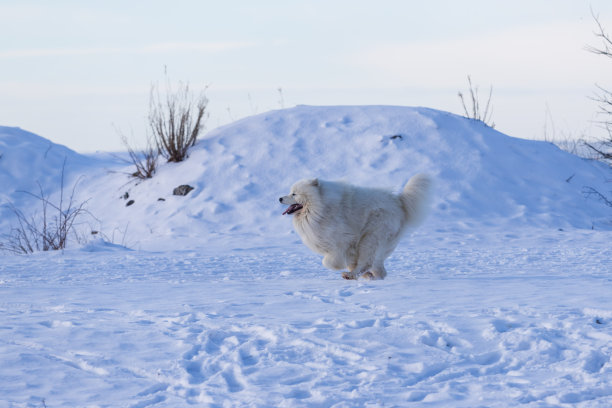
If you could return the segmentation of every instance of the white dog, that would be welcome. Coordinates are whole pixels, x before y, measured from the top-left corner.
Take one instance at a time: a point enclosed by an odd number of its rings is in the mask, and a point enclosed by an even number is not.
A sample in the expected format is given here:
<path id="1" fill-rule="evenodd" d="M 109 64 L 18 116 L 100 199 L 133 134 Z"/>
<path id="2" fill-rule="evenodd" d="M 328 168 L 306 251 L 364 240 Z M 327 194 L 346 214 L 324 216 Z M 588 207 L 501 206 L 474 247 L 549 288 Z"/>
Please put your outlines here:
<path id="1" fill-rule="evenodd" d="M 340 182 L 325 181 L 316 179 L 300 181 L 293 185 L 290 194 L 280 198 L 280 202 L 289 206 L 283 214 L 294 214 L 293 223 L 304 244 L 315 252 L 324 256 L 322 263 L 326 268 L 338 270 L 347 268 L 349 272 L 343 272 L 342 276 L 346 279 L 355 279 L 362 277 L 369 279 L 383 279 L 386 275 L 384 260 L 393 252 L 406 228 L 417 224 L 423 219 L 426 212 L 431 184 L 430 178 L 419 173 L 409 180 L 400 195 L 381 189 L 359 187 Z"/>

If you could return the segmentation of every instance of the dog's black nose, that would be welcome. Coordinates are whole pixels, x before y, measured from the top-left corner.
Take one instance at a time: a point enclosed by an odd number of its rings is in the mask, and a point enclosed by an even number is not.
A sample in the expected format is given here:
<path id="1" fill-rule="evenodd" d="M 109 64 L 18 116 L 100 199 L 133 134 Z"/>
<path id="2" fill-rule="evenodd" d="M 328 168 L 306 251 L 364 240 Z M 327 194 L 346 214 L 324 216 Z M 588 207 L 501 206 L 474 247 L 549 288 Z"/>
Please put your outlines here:
<path id="1" fill-rule="evenodd" d="M 283 203 L 282 202 L 282 198 L 283 197 L 279 198 L 279 202 Z"/>

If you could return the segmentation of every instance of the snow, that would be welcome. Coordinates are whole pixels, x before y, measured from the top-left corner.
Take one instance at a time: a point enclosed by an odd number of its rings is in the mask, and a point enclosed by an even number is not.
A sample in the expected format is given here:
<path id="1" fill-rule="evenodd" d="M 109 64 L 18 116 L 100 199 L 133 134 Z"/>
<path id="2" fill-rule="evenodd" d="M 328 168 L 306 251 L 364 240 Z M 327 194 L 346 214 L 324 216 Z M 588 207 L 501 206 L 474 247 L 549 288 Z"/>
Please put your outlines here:
<path id="1" fill-rule="evenodd" d="M 607 407 L 612 405 L 612 282 L 609 247 L 612 213 L 604 204 L 583 194 L 586 186 L 609 192 L 610 168 L 566 153 L 550 144 L 513 138 L 468 119 L 431 109 L 379 106 L 327 107 L 301 106 L 250 117 L 211 131 L 194 147 L 187 162 L 162 164 L 155 178 L 141 182 L 129 181 L 130 166 L 108 153 L 85 156 L 20 129 L 0 127 L 0 232 L 15 223 L 8 202 L 28 213 L 40 212 L 38 200 L 22 191 L 38 192 L 38 184 L 56 200 L 65 159 L 65 189 L 75 188 L 76 202 L 86 201 L 91 215 L 77 226 L 80 239 L 63 252 L 36 253 L 28 256 L 0 254 L 0 407 L 173 407 L 177 406 L 374 407 L 400 406 L 467 407 Z M 416 171 L 429 173 L 437 180 L 431 214 L 423 225 L 404 239 L 386 264 L 389 275 L 384 281 L 346 281 L 321 266 L 320 257 L 302 246 L 278 200 L 297 179 L 315 176 L 398 190 Z M 195 187 L 186 197 L 172 196 L 172 189 L 184 183 Z M 126 207 L 125 192 L 135 203 Z"/>

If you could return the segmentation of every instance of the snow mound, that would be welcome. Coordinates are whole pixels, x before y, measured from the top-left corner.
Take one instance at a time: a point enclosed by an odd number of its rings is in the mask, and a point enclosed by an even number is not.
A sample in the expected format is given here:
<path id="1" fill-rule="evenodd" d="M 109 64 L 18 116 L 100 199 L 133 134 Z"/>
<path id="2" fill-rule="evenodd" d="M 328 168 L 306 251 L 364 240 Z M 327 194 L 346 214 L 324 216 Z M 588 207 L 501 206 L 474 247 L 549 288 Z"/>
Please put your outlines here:
<path id="1" fill-rule="evenodd" d="M 0 194 L 12 195 L 15 190 L 37 190 L 37 182 L 44 186 L 50 186 L 60 179 L 62 166 L 65 160 L 67 172 L 76 166 L 80 167 L 86 164 L 88 159 L 64 146 L 56 144 L 42 137 L 16 127 L 6 127 L 0 126 L 0 183 L 4 188 Z"/>
<path id="2" fill-rule="evenodd" d="M 415 172 L 431 173 L 437 181 L 437 196 L 433 216 L 446 222 L 471 220 L 488 223 L 510 220 L 527 225 L 591 228 L 594 215 L 605 216 L 605 209 L 598 203 L 585 199 L 581 189 L 586 185 L 601 187 L 606 169 L 564 152 L 549 143 L 512 138 L 474 121 L 447 113 L 428 109 L 379 106 L 363 107 L 301 107 L 254 116 L 213 132 L 200 144 L 200 148 L 211 153 L 202 161 L 205 168 L 212 167 L 203 174 L 205 180 L 219 180 L 224 188 L 221 196 L 217 195 L 221 206 L 234 207 L 235 198 L 251 191 L 274 191 L 273 197 L 261 193 L 261 198 L 270 198 L 270 202 L 299 178 L 312 177 L 339 179 L 365 185 L 391 187 L 399 190 Z M 220 162 L 232 164 L 221 168 L 214 165 Z M 258 206 L 258 212 L 271 204 Z"/>
<path id="3" fill-rule="evenodd" d="M 595 199 L 584 196 L 586 186 L 605 192 L 609 189 L 605 183 L 610 174 L 606 166 L 578 158 L 549 143 L 513 138 L 472 120 L 432 109 L 385 106 L 347 106 L 325 107 L 298 106 L 294 108 L 268 112 L 241 120 L 212 131 L 195 146 L 186 162 L 161 164 L 155 178 L 140 182 L 130 181 L 131 167 L 123 165 L 102 173 L 99 162 L 92 161 L 89 171 L 82 170 L 83 176 L 78 189 L 78 201 L 88 201 L 88 208 L 100 224 L 94 227 L 108 236 L 120 236 L 127 246 L 135 248 L 165 249 L 171 238 L 178 248 L 219 246 L 237 248 L 255 247 L 298 241 L 288 217 L 281 216 L 283 208 L 277 201 L 299 179 L 310 177 L 346 181 L 360 185 L 386 187 L 399 191 L 411 176 L 419 172 L 429 173 L 436 180 L 431 214 L 423 227 L 425 232 L 457 232 L 469 229 L 523 227 L 552 229 L 583 228 L 609 229 L 609 209 Z M 16 162 L 0 172 L 3 181 L 21 177 L 11 182 L 15 189 L 24 189 L 23 184 L 39 179 L 60 167 L 64 156 L 77 165 L 85 158 L 29 133 L 3 128 L 3 140 L 20 137 L 27 141 L 19 145 L 18 161 L 36 164 L 27 177 L 16 173 Z M 186 196 L 172 196 L 172 190 L 183 183 L 195 188 Z"/>
<path id="4" fill-rule="evenodd" d="M 92 160 L 71 150 L 65 146 L 59 145 L 39 136 L 16 127 L 6 127 L 0 126 L 0 187 L 0 220 L 4 220 L 10 217 L 12 211 L 7 204 L 13 204 L 16 208 L 23 209 L 37 200 L 25 192 L 39 195 L 41 187 L 46 196 L 54 192 L 61 186 L 62 169 L 65 162 L 65 185 L 68 186 L 68 179 L 75 170 L 86 168 L 91 165 Z"/>
<path id="5" fill-rule="evenodd" d="M 190 242 L 214 242 L 234 246 L 263 245 L 273 239 L 295 239 L 288 217 L 282 217 L 278 197 L 285 194 L 296 180 L 308 177 L 347 181 L 357 184 L 400 189 L 413 174 L 425 171 L 437 180 L 432 212 L 425 228 L 443 231 L 474 227 L 517 225 L 558 229 L 604 227 L 602 221 L 609 217 L 609 209 L 595 200 L 586 198 L 583 193 L 584 186 L 590 186 L 605 192 L 606 167 L 566 153 L 549 143 L 512 138 L 473 120 L 430 109 L 383 106 L 326 107 L 300 106 L 295 108 L 269 112 L 244 119 L 212 131 L 194 147 L 188 160 L 182 163 L 162 165 L 158 174 L 151 180 L 126 187 L 124 179 L 104 181 L 104 197 L 114 197 L 112 201 L 98 200 L 102 205 L 95 213 L 114 229 L 124 230 L 129 223 L 132 238 L 141 243 L 149 241 L 155 236 L 170 236 Z M 188 184 L 196 188 L 187 197 L 173 197 L 171 191 L 180 184 Z M 125 202 L 115 198 L 124 195 L 123 187 L 135 203 L 127 208 Z"/>

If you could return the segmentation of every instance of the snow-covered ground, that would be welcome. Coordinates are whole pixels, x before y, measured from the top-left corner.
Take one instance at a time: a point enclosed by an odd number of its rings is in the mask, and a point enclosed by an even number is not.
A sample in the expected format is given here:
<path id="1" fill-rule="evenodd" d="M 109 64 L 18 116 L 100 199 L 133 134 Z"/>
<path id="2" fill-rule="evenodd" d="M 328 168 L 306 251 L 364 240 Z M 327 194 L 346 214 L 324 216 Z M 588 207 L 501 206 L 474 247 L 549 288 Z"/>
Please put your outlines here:
<path id="1" fill-rule="evenodd" d="M 39 183 L 52 199 L 57 198 L 62 164 L 66 159 L 65 188 L 76 186 L 76 202 L 86 201 L 91 215 L 77 226 L 81 240 L 62 253 L 38 253 L 28 256 L 0 254 L 0 407 L 138 407 L 215 406 L 296 407 L 428 406 L 447 407 L 612 407 L 612 271 L 610 249 L 612 209 L 583 193 L 586 186 L 607 194 L 612 173 L 603 165 L 574 157 L 547 143 L 512 138 L 470 120 L 426 108 L 372 107 L 301 107 L 261 114 L 212 131 L 195 147 L 186 163 L 163 164 L 155 178 L 137 184 L 128 179 L 130 168 L 109 154 L 84 156 L 19 129 L 0 127 L 0 201 L 13 203 L 29 215 L 40 206 L 36 199 L 20 191 L 37 191 Z M 302 246 L 278 200 L 296 179 L 314 176 L 398 189 L 416 172 L 430 173 L 436 180 L 436 191 L 428 221 L 405 238 L 386 264 L 389 275 L 385 281 L 346 281 L 321 266 L 319 257 Z M 1 206 L 0 231 L 6 231 L 14 221 L 10 208 Z M 195 188 L 185 197 L 172 196 L 172 188 L 187 183 Z"/>

